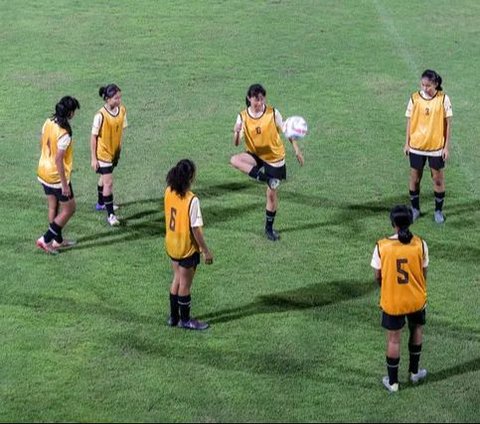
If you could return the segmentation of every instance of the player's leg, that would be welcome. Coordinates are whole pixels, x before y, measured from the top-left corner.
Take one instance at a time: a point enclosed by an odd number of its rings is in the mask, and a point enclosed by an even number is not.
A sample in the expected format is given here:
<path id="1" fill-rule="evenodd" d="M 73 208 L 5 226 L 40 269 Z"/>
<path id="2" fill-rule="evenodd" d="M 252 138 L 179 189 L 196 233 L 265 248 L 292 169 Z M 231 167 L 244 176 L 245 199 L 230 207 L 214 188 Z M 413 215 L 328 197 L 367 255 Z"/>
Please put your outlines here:
<path id="1" fill-rule="evenodd" d="M 387 340 L 386 353 L 386 362 L 388 375 L 384 377 L 382 381 L 384 386 L 391 392 L 395 392 L 398 391 L 398 371 L 400 359 L 400 351 L 401 333 L 402 329 L 405 324 L 405 316 L 401 315 L 397 316 L 388 314 L 384 311 L 382 314 L 382 327 L 386 329 Z"/>
<path id="2" fill-rule="evenodd" d="M 64 241 L 62 233 L 63 229 L 75 212 L 76 208 L 76 204 L 72 188 L 70 183 L 71 194 L 68 198 L 61 193 L 61 189 L 55 189 L 56 196 L 61 206 L 59 213 L 49 225 L 49 227 L 45 234 L 37 240 L 37 247 L 41 248 L 48 253 L 57 253 L 56 249 L 60 247 L 70 247 L 74 245 L 75 241 Z"/>
<path id="3" fill-rule="evenodd" d="M 56 196 L 52 194 L 48 194 L 50 195 L 47 195 L 48 209 L 48 221 L 49 223 L 53 222 L 59 211 L 59 204 L 58 200 Z"/>
<path id="4" fill-rule="evenodd" d="M 175 326 L 178 324 L 180 317 L 179 307 L 178 300 L 178 293 L 180 284 L 179 269 L 179 265 L 177 261 L 172 260 L 171 265 L 172 263 L 173 279 L 170 288 L 169 296 L 170 306 L 170 315 L 167 324 L 170 326 Z"/>
<path id="5" fill-rule="evenodd" d="M 435 222 L 439 223 L 443 223 L 445 221 L 445 217 L 443 213 L 443 208 L 445 196 L 445 185 L 444 166 L 444 162 L 441 157 L 429 158 L 429 162 L 431 169 L 431 173 L 434 187 L 435 207 L 435 212 L 434 214 Z"/>
<path id="6" fill-rule="evenodd" d="M 121 224 L 115 214 L 113 194 L 113 168 L 107 172 L 102 174 L 103 190 L 103 197 L 105 208 L 107 215 L 107 221 L 111 226 L 115 226 Z"/>
<path id="7" fill-rule="evenodd" d="M 272 189 L 269 187 L 267 187 L 266 192 L 266 212 L 265 233 L 268 239 L 272 241 L 276 241 L 280 239 L 280 235 L 273 229 L 273 226 L 275 218 L 278 205 L 278 194 L 276 189 Z"/>
<path id="8" fill-rule="evenodd" d="M 409 153 L 410 167 L 409 192 L 413 213 L 413 219 L 416 220 L 420 215 L 420 183 L 423 175 L 423 171 L 426 160 L 426 156 L 417 155 L 413 153 Z"/>
<path id="9" fill-rule="evenodd" d="M 425 309 L 407 316 L 410 334 L 408 348 L 409 346 L 409 367 L 410 381 L 417 383 L 424 379 L 427 374 L 427 369 L 419 369 L 419 364 L 422 347 L 423 337 L 423 330 L 426 320 L 426 311 Z"/>
<path id="10" fill-rule="evenodd" d="M 180 312 L 180 319 L 179 326 L 186 329 L 197 330 L 204 330 L 209 327 L 208 323 L 201 322 L 195 319 L 191 318 L 190 314 L 191 306 L 191 288 L 196 269 L 196 267 L 200 261 L 200 253 L 195 253 L 194 255 L 179 262 L 178 273 L 179 282 L 178 295 L 178 301 Z"/>
<path id="11" fill-rule="evenodd" d="M 97 185 L 97 197 L 96 210 L 99 211 L 105 210 L 104 200 L 103 195 L 103 177 L 100 173 L 99 178 Z"/>

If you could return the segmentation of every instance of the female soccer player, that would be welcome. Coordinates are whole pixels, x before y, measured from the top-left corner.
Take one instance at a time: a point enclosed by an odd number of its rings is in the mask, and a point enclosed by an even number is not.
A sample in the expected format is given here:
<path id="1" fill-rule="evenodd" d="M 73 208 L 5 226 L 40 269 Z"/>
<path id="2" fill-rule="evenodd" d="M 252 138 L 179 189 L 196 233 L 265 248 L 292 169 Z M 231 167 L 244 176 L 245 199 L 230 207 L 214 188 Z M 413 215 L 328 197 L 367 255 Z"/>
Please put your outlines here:
<path id="1" fill-rule="evenodd" d="M 113 201 L 113 169 L 117 166 L 120 156 L 122 141 L 123 130 L 127 127 L 127 122 L 126 109 L 121 102 L 121 89 L 115 84 L 110 84 L 99 89 L 99 95 L 105 100 L 105 104 L 97 113 L 94 118 L 91 137 L 91 165 L 94 171 L 100 175 L 97 188 L 98 196 L 98 200 L 96 206 L 96 210 L 107 210 L 107 221 L 112 227 L 121 224 L 115 213 L 116 206 Z"/>
<path id="2" fill-rule="evenodd" d="M 203 221 L 198 197 L 189 190 L 195 178 L 195 165 L 191 160 L 183 159 L 176 164 L 168 173 L 166 178 L 167 186 L 164 197 L 166 231 L 165 244 L 167 253 L 170 257 L 174 275 L 170 290 L 170 316 L 168 320 L 168 325 L 195 330 L 204 330 L 208 328 L 208 324 L 196 320 L 190 317 L 191 297 L 191 288 L 197 265 L 200 261 L 200 251 L 204 254 L 205 264 L 212 264 L 213 257 L 207 246 L 202 233 Z"/>
<path id="3" fill-rule="evenodd" d="M 445 217 L 442 211 L 445 195 L 445 188 L 444 167 L 449 155 L 451 132 L 451 123 L 453 114 L 450 99 L 442 90 L 442 77 L 433 70 L 425 70 L 421 77 L 421 89 L 411 95 L 406 112 L 407 121 L 406 132 L 406 140 L 404 148 L 404 153 L 409 156 L 411 170 L 409 184 L 410 197 L 413 210 L 413 219 L 416 220 L 420 215 L 420 183 L 426 161 L 428 160 L 434 185 L 435 207 L 434 220 L 439 224 L 445 222 Z"/>
<path id="4" fill-rule="evenodd" d="M 70 178 L 73 164 L 72 131 L 69 121 L 73 118 L 76 110 L 80 108 L 79 102 L 73 97 L 65 96 L 56 104 L 54 113 L 51 118 L 47 119 L 43 125 L 41 139 L 41 155 L 38 167 L 38 180 L 42 185 L 48 201 L 48 211 L 49 227 L 45 234 L 36 241 L 36 246 L 51 254 L 57 254 L 59 248 L 70 247 L 76 242 L 63 239 L 62 230 L 75 212 L 76 205 Z M 59 203 L 63 204 L 59 213 Z"/>
<path id="5" fill-rule="evenodd" d="M 247 108 L 238 114 L 234 129 L 233 141 L 235 146 L 239 146 L 241 135 L 245 137 L 246 151 L 232 156 L 230 161 L 231 165 L 258 181 L 267 182 L 266 197 L 266 215 L 265 234 L 269 240 L 276 241 L 280 238 L 279 234 L 273 229 L 273 225 L 278 205 L 277 189 L 281 180 L 286 179 L 285 149 L 280 136 L 282 131 L 283 121 L 280 112 L 272 107 L 266 105 L 266 90 L 259 84 L 253 84 L 248 89 L 246 99 Z M 295 139 L 289 139 L 294 149 L 298 161 L 302 166 L 305 160 Z"/>
<path id="6" fill-rule="evenodd" d="M 417 383 L 425 378 L 427 373 L 426 369 L 419 369 L 419 364 L 423 334 L 423 327 L 426 321 L 426 306 L 427 300 L 426 279 L 429 260 L 427 243 L 419 237 L 412 234 L 409 228 L 414 219 L 410 207 L 401 205 L 394 207 L 390 214 L 391 223 L 395 230 L 395 235 L 378 241 L 374 250 L 371 265 L 374 269 L 375 277 L 380 286 L 380 306 L 382 310 L 382 326 L 387 330 L 387 340 L 386 359 L 388 375 L 383 378 L 383 385 L 391 392 L 398 392 L 398 370 L 400 359 L 400 351 L 401 333 L 407 319 L 410 332 L 409 344 L 410 360 L 409 367 L 410 379 L 411 383 Z"/>

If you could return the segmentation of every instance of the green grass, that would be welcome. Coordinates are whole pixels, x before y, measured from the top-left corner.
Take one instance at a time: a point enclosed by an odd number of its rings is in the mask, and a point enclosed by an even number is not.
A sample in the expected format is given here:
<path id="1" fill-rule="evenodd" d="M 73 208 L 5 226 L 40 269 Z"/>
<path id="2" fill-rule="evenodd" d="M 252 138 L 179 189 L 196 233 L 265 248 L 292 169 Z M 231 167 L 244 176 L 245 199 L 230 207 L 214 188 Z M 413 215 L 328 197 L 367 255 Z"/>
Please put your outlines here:
<path id="1" fill-rule="evenodd" d="M 476 126 L 480 109 L 475 85 L 478 65 L 480 4 L 473 0 L 425 2 L 367 1 L 151 1 L 123 2 L 63 1 L 42 5 L 32 1 L 0 2 L 1 94 L 0 252 L 2 259 L 0 286 L 0 421 L 260 421 L 477 422 L 480 393 L 480 326 L 477 321 L 480 290 L 478 232 L 480 197 L 478 186 L 480 151 Z M 422 185 L 423 218 L 412 228 L 430 244 L 429 305 L 422 363 L 430 371 L 427 383 L 415 389 L 406 383 L 407 349 L 403 338 L 400 393 L 390 397 L 379 383 L 384 372 L 385 338 L 379 325 L 378 296 L 369 264 L 375 241 L 390 232 L 388 210 L 396 203 L 407 202 L 408 163 L 402 156 L 406 102 L 426 67 L 438 70 L 454 106 L 453 151 L 447 170 L 446 225 L 434 225 L 432 187 L 427 174 Z M 268 100 L 286 116 L 302 114 L 309 122 L 310 134 L 302 144 L 307 164 L 301 169 L 287 145 L 289 181 L 281 187 L 277 227 L 283 239 L 274 245 L 263 237 L 264 189 L 228 166 L 229 156 L 241 150 L 231 146 L 231 130 L 248 86 L 256 81 L 266 85 Z M 198 166 L 197 192 L 201 200 L 206 236 L 216 258 L 213 267 L 201 266 L 193 286 L 193 314 L 211 321 L 212 328 L 201 335 L 165 327 L 171 269 L 163 248 L 162 197 L 166 172 L 181 157 L 192 157 Z M 60 97 L 66 94 L 77 96 L 82 106 L 74 120 L 75 164 L 73 182 L 78 208 L 65 233 L 79 240 L 78 248 L 53 258 L 36 251 L 33 240 L 45 231 L 47 220 L 46 200 L 35 176 L 40 128 Z M 102 104 L 97 88 L 112 81 L 121 86 L 129 120 L 122 160 L 115 174 L 115 192 L 126 226 L 110 229 L 103 214 L 94 213 L 96 178 L 89 166 L 89 136 L 93 115 Z"/>

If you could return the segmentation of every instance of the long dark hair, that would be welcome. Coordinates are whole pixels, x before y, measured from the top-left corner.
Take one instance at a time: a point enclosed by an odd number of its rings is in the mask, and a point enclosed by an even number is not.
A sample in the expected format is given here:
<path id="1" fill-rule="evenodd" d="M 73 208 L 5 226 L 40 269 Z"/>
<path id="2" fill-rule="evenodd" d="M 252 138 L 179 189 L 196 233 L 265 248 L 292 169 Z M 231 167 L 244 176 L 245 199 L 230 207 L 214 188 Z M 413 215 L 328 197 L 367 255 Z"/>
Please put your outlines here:
<path id="1" fill-rule="evenodd" d="M 249 88 L 247 92 L 246 99 L 246 104 L 248 108 L 251 104 L 249 100 L 249 98 L 254 97 L 256 97 L 261 94 L 265 97 L 266 95 L 266 91 L 264 87 L 260 84 L 254 84 L 249 87 Z"/>
<path id="2" fill-rule="evenodd" d="M 392 225 L 398 227 L 398 237 L 399 241 L 403 244 L 409 244 L 413 236 L 413 235 L 409 229 L 410 226 L 413 222 L 413 213 L 411 208 L 405 205 L 397 205 L 392 209 L 390 213 L 390 217 Z"/>
<path id="3" fill-rule="evenodd" d="M 435 71 L 430 69 L 426 69 L 422 74 L 422 79 L 425 78 L 432 82 L 436 84 L 436 86 L 437 90 L 442 91 L 443 89 L 441 85 L 442 83 L 442 77 Z"/>
<path id="4" fill-rule="evenodd" d="M 80 105 L 77 99 L 73 97 L 69 96 L 65 96 L 55 105 L 55 111 L 52 116 L 52 118 L 60 127 L 68 131 L 69 136 L 72 136 L 72 131 L 71 127 L 69 123 L 69 119 L 71 118 L 72 114 L 76 109 L 80 109 Z"/>
<path id="5" fill-rule="evenodd" d="M 100 97 L 101 97 L 105 100 L 111 98 L 117 94 L 121 90 L 117 85 L 112 83 L 105 86 L 100 87 L 99 92 Z"/>
<path id="6" fill-rule="evenodd" d="M 189 159 L 181 159 L 168 173 L 166 179 L 167 185 L 181 197 L 184 197 L 190 187 L 195 175 L 196 169 L 194 162 Z"/>

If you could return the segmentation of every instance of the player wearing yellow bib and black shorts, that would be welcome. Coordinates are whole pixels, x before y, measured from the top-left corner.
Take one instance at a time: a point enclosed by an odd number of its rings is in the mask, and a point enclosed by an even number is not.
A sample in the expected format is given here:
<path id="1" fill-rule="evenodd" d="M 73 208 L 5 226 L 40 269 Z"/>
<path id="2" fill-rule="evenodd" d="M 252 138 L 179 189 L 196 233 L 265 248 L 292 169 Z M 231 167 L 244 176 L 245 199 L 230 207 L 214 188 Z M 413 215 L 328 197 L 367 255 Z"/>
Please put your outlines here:
<path id="1" fill-rule="evenodd" d="M 190 317 L 191 298 L 191 288 L 197 265 L 200 263 L 200 252 L 204 255 L 205 263 L 210 265 L 213 261 L 213 257 L 207 246 L 202 231 L 203 221 L 198 197 L 190 189 L 195 177 L 195 165 L 191 160 L 183 159 L 168 172 L 166 180 L 167 184 L 164 197 L 165 222 L 166 226 L 165 245 L 166 251 L 171 260 L 174 275 L 170 290 L 170 316 L 168 320 L 168 325 L 173 327 L 177 326 L 185 329 L 202 330 L 208 328 L 208 324 L 194 319 Z"/>
<path id="2" fill-rule="evenodd" d="M 239 145 L 242 135 L 245 141 L 246 152 L 232 156 L 230 161 L 231 165 L 258 181 L 267 182 L 266 199 L 266 215 L 265 234 L 269 240 L 276 241 L 280 238 L 279 234 L 273 229 L 273 225 L 278 205 L 277 189 L 281 180 L 286 179 L 285 149 L 280 135 L 282 131 L 283 121 L 279 111 L 270 106 L 266 105 L 266 90 L 259 84 L 255 84 L 249 87 L 246 98 L 247 108 L 238 115 L 234 128 L 233 142 L 235 146 Z M 290 139 L 298 161 L 302 166 L 305 161 L 295 139 Z"/>
<path id="3" fill-rule="evenodd" d="M 451 122 L 453 114 L 450 99 L 442 90 L 442 77 L 432 70 L 426 70 L 421 76 L 421 90 L 412 94 L 407 107 L 406 115 L 407 119 L 406 138 L 404 153 L 409 156 L 411 170 L 409 184 L 409 190 L 413 213 L 413 219 L 416 220 L 420 215 L 420 183 L 423 175 L 423 171 L 426 161 L 428 160 L 434 185 L 435 207 L 434 220 L 440 224 L 446 220 L 442 210 L 445 196 L 445 186 L 444 167 L 449 155 L 451 132 Z"/>
<path id="4" fill-rule="evenodd" d="M 37 240 L 36 245 L 47 253 L 56 254 L 59 248 L 70 247 L 76 242 L 69 240 L 63 240 L 62 230 L 75 211 L 76 207 L 71 181 L 71 175 L 73 164 L 73 151 L 72 130 L 69 122 L 74 116 L 76 110 L 80 108 L 79 102 L 73 97 L 65 96 L 55 105 L 55 112 L 52 117 L 46 120 L 43 126 L 40 144 L 41 152 L 37 173 L 39 181 L 42 185 L 48 201 L 48 213 L 49 227 L 45 234 Z M 59 212 L 60 202 L 62 207 Z"/>
<path id="5" fill-rule="evenodd" d="M 410 360 L 409 365 L 410 381 L 416 383 L 424 379 L 427 373 L 426 369 L 419 369 L 419 364 L 423 335 L 423 327 L 426 321 L 426 315 L 425 310 L 427 302 L 426 277 L 429 260 L 427 243 L 419 237 L 412 234 L 409 229 L 413 219 L 412 209 L 407 206 L 396 206 L 390 213 L 391 224 L 395 229 L 395 235 L 379 240 L 376 245 L 372 258 L 371 265 L 374 269 L 376 279 L 380 286 L 380 306 L 382 310 L 382 325 L 387 331 L 387 350 L 386 357 L 388 376 L 383 378 L 383 384 L 391 392 L 398 392 L 398 370 L 400 359 L 400 351 L 401 333 L 407 319 L 410 332 L 409 344 Z"/>
<path id="6" fill-rule="evenodd" d="M 107 214 L 107 222 L 112 226 L 119 225 L 120 222 L 115 214 L 116 205 L 114 205 L 113 196 L 113 169 L 117 166 L 120 156 L 122 145 L 122 138 L 124 129 L 128 126 L 127 122 L 126 109 L 121 102 L 121 89 L 113 83 L 99 89 L 99 94 L 106 102 L 104 106 L 96 113 L 92 127 L 91 142 L 91 165 L 94 171 L 100 175 L 97 188 L 98 200 L 96 206 L 96 210 L 106 210 Z"/>

